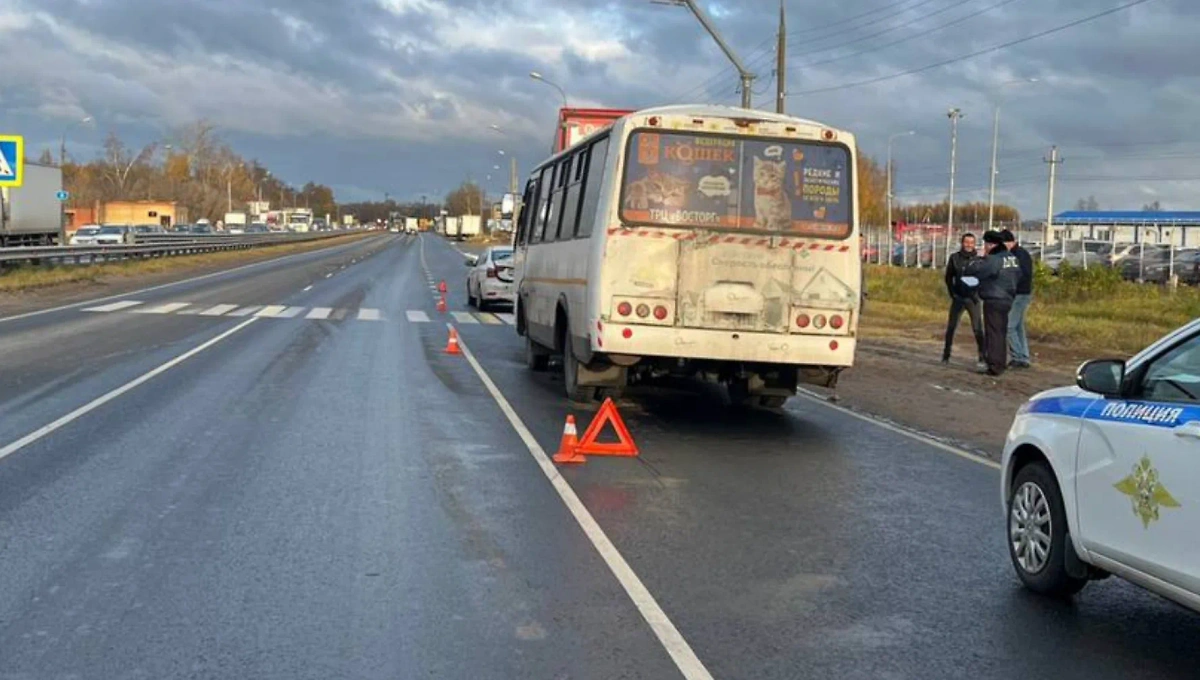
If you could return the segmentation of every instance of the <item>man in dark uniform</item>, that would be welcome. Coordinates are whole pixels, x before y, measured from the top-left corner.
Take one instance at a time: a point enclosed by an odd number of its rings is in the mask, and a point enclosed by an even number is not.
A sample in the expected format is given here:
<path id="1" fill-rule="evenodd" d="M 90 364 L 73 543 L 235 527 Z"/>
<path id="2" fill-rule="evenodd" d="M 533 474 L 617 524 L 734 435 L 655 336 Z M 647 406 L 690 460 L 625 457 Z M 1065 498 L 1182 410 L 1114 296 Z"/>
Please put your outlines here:
<path id="1" fill-rule="evenodd" d="M 946 288 L 951 301 L 942 357 L 943 364 L 949 362 L 955 332 L 963 311 L 968 313 L 976 344 L 979 368 L 985 367 L 984 358 L 984 341 L 981 308 L 976 289 L 967 285 L 962 279 L 969 264 L 979 258 L 976 249 L 975 235 L 967 233 L 961 237 L 960 250 L 952 254 L 948 260 L 944 275 Z"/>
<path id="2" fill-rule="evenodd" d="M 981 372 L 996 376 L 1001 375 L 1007 367 L 1007 335 L 1008 319 L 1021 275 L 1020 262 L 1006 247 L 1000 234 L 994 231 L 989 231 L 984 234 L 987 256 L 969 264 L 966 273 L 978 279 L 978 293 L 983 305 L 984 335 L 984 351 L 986 366 Z"/>

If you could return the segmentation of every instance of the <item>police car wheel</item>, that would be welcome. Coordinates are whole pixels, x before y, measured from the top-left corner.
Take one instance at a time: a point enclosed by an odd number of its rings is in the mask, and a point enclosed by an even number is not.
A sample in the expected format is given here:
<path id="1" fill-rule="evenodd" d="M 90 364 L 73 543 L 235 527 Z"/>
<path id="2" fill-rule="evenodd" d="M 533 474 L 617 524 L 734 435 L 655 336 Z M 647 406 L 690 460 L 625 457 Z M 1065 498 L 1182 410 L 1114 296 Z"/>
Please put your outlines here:
<path id="1" fill-rule="evenodd" d="M 1067 524 L 1061 494 L 1053 473 L 1045 463 L 1037 462 L 1022 467 L 1018 472 L 1012 485 L 1008 502 L 1008 547 L 1011 560 L 1019 578 L 1026 587 L 1033 591 L 1049 595 L 1064 596 L 1076 593 L 1086 584 L 1088 580 L 1070 576 L 1066 569 L 1066 551 L 1074 549 L 1067 539 Z"/>

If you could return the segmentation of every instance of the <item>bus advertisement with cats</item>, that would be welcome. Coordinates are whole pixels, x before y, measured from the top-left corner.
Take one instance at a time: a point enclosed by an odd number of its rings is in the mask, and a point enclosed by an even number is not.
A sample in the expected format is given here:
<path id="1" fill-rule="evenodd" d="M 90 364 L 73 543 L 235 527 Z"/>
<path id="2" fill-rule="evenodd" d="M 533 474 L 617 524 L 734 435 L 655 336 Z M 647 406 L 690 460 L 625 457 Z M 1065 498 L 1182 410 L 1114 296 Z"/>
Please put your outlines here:
<path id="1" fill-rule="evenodd" d="M 845 238 L 851 234 L 851 156 L 845 146 L 812 142 L 684 133 L 637 131 L 630 138 L 621 201 L 621 219 L 628 223 L 675 227 L 749 230 L 828 238 Z"/>

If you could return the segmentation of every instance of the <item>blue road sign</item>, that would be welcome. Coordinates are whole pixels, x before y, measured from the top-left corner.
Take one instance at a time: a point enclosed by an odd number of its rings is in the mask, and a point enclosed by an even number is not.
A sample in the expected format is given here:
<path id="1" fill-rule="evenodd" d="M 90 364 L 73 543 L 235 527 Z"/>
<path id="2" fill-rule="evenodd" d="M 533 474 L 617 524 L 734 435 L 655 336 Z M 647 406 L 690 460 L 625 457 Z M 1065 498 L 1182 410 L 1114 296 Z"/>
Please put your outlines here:
<path id="1" fill-rule="evenodd" d="M 63 190 L 59 190 L 55 195 L 59 201 L 64 201 L 68 200 L 69 196 L 69 192 Z"/>
<path id="2" fill-rule="evenodd" d="M 20 187 L 23 180 L 24 158 L 24 142 L 22 136 L 10 135 L 0 135 L 0 187 Z"/>

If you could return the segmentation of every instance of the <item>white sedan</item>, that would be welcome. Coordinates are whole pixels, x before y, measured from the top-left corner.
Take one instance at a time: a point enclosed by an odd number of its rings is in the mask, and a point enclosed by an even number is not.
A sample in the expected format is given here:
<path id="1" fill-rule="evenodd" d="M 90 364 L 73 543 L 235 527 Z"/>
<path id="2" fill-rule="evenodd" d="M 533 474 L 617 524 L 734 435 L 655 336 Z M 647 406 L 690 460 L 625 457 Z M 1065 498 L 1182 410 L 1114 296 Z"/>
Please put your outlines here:
<path id="1" fill-rule="evenodd" d="M 476 306 L 481 310 L 492 304 L 512 305 L 514 298 L 512 259 L 513 251 L 511 247 L 489 247 L 480 256 L 467 256 L 466 265 L 471 268 L 467 276 L 466 286 L 469 305 Z"/>
<path id="2" fill-rule="evenodd" d="M 1088 581 L 1114 574 L 1194 610 L 1200 611 L 1200 444 L 1200 323 L 1198 319 L 1157 341 L 1128 361 L 1105 359 L 1085 363 L 1077 370 L 1077 386 L 1053 389 L 1034 396 L 1019 409 L 1007 438 L 1003 456 L 1002 493 L 1011 561 L 1021 581 L 1033 591 L 1056 595 L 1076 594 Z"/>

